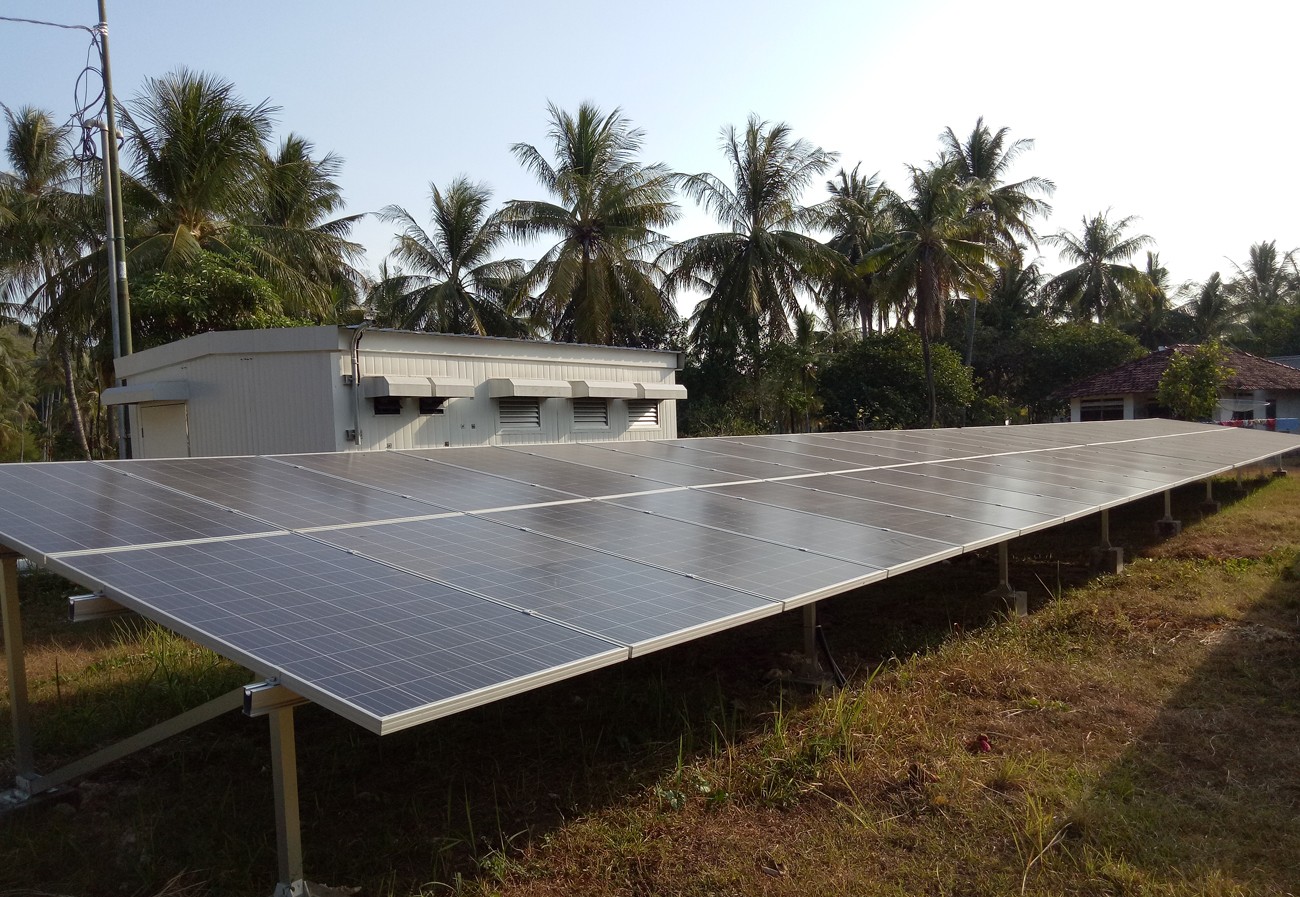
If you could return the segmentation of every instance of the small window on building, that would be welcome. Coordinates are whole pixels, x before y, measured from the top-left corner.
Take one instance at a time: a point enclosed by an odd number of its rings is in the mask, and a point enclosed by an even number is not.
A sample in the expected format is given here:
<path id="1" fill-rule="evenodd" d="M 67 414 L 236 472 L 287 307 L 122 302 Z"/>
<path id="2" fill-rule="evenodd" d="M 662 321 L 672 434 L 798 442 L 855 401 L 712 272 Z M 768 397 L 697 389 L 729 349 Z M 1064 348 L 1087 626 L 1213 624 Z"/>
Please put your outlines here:
<path id="1" fill-rule="evenodd" d="M 375 415 L 400 415 L 402 410 L 401 401 L 401 397 L 395 396 L 390 396 L 386 397 L 377 397 L 373 398 Z"/>
<path id="2" fill-rule="evenodd" d="M 659 401 L 650 399 L 630 399 L 628 403 L 629 426 L 637 428 L 659 428 Z"/>
<path id="3" fill-rule="evenodd" d="M 1124 402 L 1122 398 L 1112 399 L 1085 399 L 1080 402 L 1080 421 L 1099 421 L 1124 420 Z"/>
<path id="4" fill-rule="evenodd" d="M 439 397 L 420 397 L 418 400 L 418 410 L 420 415 L 439 414 L 444 414 L 444 408 L 445 398 Z"/>
<path id="5" fill-rule="evenodd" d="M 573 403 L 573 424 L 575 429 L 608 429 L 609 425 L 608 410 L 608 400 L 604 398 L 574 398 Z"/>
<path id="6" fill-rule="evenodd" d="M 536 398 L 505 397 L 498 400 L 499 404 L 498 412 L 500 426 L 504 428 L 517 429 L 539 429 L 541 425 L 540 400 Z"/>

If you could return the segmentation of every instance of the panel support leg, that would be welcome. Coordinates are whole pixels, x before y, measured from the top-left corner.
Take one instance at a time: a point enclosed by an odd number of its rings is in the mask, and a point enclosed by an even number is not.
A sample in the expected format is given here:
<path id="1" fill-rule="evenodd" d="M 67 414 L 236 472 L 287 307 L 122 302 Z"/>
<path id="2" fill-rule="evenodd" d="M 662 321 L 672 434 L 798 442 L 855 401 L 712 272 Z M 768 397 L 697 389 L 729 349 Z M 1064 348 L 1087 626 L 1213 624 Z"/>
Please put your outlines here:
<path id="1" fill-rule="evenodd" d="M 802 606 L 802 649 L 800 654 L 793 658 L 792 673 L 792 681 L 819 686 L 826 682 L 826 675 L 819 660 L 817 640 L 817 601 Z"/>
<path id="2" fill-rule="evenodd" d="M 1273 477 L 1283 477 L 1287 476 L 1287 472 L 1283 466 L 1282 461 L 1282 456 L 1278 455 L 1275 459 L 1275 468 L 1272 472 Z"/>
<path id="3" fill-rule="evenodd" d="M 274 710 L 269 713 L 270 739 L 277 836 L 279 882 L 274 897 L 299 897 L 306 892 L 303 869 L 293 713 L 292 706 Z"/>
<path id="4" fill-rule="evenodd" d="M 1027 592 L 1015 590 L 1009 582 L 1009 543 L 1005 541 L 998 544 L 998 560 L 999 564 L 998 585 L 988 593 L 986 597 L 1000 598 L 1012 608 L 1017 616 L 1023 617 L 1028 615 Z"/>
<path id="5" fill-rule="evenodd" d="M 1100 513 L 1101 523 L 1100 544 L 1091 551 L 1092 568 L 1101 573 L 1117 575 L 1124 571 L 1124 556 L 1122 547 L 1112 545 L 1110 539 L 1110 532 L 1109 509 L 1103 509 Z"/>
<path id="6" fill-rule="evenodd" d="M 1213 480 L 1208 478 L 1205 480 L 1206 490 L 1205 497 L 1201 505 L 1201 511 L 1205 514 L 1211 514 L 1220 511 L 1220 503 L 1214 498 L 1213 489 Z"/>
<path id="7" fill-rule="evenodd" d="M 2 620 L 5 646 L 6 671 L 8 679 L 15 758 L 16 788 L 20 793 L 29 793 L 30 785 L 35 776 L 35 768 L 18 589 L 17 563 L 18 555 L 0 548 L 0 616 Z"/>
<path id="8" fill-rule="evenodd" d="M 1156 522 L 1156 531 L 1159 536 L 1167 538 L 1178 535 L 1181 531 L 1181 522 L 1172 517 L 1172 490 L 1164 490 L 1164 517 Z"/>

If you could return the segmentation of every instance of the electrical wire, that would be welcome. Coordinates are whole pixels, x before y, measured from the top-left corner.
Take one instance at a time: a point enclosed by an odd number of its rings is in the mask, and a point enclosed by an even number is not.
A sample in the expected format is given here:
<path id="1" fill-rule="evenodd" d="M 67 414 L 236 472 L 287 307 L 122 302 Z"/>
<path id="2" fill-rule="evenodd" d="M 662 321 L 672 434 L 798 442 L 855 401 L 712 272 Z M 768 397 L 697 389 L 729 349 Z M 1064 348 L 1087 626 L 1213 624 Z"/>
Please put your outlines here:
<path id="1" fill-rule="evenodd" d="M 32 19 L 4 16 L 0 16 L 0 21 L 5 21 L 46 26 L 60 28 L 70 30 L 80 30 L 89 32 L 93 34 L 98 34 L 97 29 L 90 26 L 66 24 Z"/>
<path id="2" fill-rule="evenodd" d="M 842 688 L 846 685 L 848 680 L 834 659 L 825 633 L 821 625 L 817 625 L 815 630 L 816 640 L 822 651 L 829 667 L 833 678 L 837 686 Z"/>

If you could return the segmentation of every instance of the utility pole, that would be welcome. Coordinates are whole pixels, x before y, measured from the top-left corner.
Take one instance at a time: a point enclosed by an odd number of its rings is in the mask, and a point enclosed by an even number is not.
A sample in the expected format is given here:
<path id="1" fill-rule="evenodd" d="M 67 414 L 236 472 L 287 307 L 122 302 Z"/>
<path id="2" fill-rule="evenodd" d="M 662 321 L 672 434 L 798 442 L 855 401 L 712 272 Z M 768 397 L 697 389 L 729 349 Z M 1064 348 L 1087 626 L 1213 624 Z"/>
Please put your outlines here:
<path id="1" fill-rule="evenodd" d="M 133 354 L 132 327 L 126 258 L 125 227 L 122 194 L 115 98 L 112 85 L 106 5 L 106 0 L 98 0 L 101 64 L 106 108 L 105 173 L 107 191 L 110 197 L 112 225 L 108 234 L 112 242 L 113 269 L 108 274 L 110 283 L 116 285 L 116 299 L 114 307 L 119 326 L 118 342 L 114 345 L 116 358 Z M 119 458 L 125 459 L 133 456 L 130 435 L 130 411 L 124 406 L 119 406 Z"/>
<path id="2" fill-rule="evenodd" d="M 102 73 L 106 104 L 107 134 L 106 175 L 110 180 L 113 225 L 112 236 L 114 251 L 115 272 L 110 273 L 111 278 L 115 273 L 120 327 L 120 356 L 132 355 L 132 332 L 127 272 L 124 215 L 121 197 L 121 181 L 115 101 L 111 77 L 106 0 L 98 0 L 99 20 L 98 31 L 100 38 Z"/>

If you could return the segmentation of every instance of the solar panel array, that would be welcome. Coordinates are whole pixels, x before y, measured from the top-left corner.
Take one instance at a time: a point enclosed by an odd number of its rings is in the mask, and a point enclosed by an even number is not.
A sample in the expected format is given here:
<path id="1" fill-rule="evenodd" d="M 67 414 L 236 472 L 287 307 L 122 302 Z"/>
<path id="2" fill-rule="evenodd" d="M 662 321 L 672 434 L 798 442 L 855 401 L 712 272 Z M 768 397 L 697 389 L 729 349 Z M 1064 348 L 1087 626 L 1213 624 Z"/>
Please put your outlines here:
<path id="1" fill-rule="evenodd" d="M 0 465 L 0 542 L 378 733 L 389 732 L 792 608 L 962 553 L 1291 451 L 1300 440 L 1279 434 L 1159 420 L 952 430 L 872 432 L 391 452 L 109 462 Z"/>

